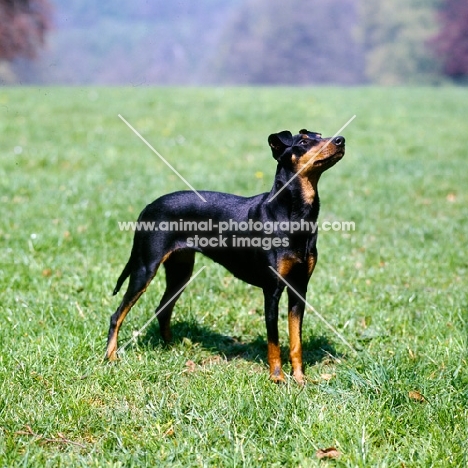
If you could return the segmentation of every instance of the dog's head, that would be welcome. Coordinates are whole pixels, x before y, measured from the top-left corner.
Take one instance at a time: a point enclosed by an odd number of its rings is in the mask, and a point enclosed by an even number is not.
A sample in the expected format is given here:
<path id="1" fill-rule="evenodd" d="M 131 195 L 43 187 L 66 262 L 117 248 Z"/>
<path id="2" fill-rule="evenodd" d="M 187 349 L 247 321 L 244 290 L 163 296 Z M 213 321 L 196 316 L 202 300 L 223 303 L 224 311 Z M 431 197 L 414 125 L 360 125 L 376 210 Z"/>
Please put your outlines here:
<path id="1" fill-rule="evenodd" d="M 268 142 L 272 150 L 273 157 L 277 160 L 280 165 L 291 168 L 295 172 L 299 172 L 305 176 L 313 174 L 320 174 L 334 165 L 344 156 L 345 150 L 345 138 L 341 136 L 337 136 L 333 138 L 323 138 L 320 133 L 311 132 L 304 129 L 294 136 L 288 131 L 284 131 L 270 135 L 268 139 Z"/>

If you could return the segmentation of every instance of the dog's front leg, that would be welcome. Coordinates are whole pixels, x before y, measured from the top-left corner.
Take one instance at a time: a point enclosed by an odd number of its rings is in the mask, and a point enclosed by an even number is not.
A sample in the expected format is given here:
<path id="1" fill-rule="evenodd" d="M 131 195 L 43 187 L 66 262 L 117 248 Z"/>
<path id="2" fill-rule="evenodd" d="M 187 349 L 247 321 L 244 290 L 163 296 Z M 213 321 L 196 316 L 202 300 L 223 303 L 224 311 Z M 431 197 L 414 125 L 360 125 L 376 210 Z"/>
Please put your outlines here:
<path id="1" fill-rule="evenodd" d="M 302 299 L 294 292 L 288 288 L 288 322 L 290 345 L 290 358 L 292 366 L 294 379 L 300 384 L 305 384 L 303 369 L 302 354 L 302 327 L 305 305 L 303 301 L 305 298 L 305 291 L 296 291 L 300 292 Z"/>
<path id="2" fill-rule="evenodd" d="M 284 288 L 285 287 L 278 287 L 272 291 L 264 289 L 265 311 L 265 316 L 267 332 L 268 348 L 268 352 L 267 357 L 270 369 L 270 379 L 276 383 L 285 382 L 284 375 L 281 366 L 281 361 L 278 330 L 278 313 L 279 301 Z"/>

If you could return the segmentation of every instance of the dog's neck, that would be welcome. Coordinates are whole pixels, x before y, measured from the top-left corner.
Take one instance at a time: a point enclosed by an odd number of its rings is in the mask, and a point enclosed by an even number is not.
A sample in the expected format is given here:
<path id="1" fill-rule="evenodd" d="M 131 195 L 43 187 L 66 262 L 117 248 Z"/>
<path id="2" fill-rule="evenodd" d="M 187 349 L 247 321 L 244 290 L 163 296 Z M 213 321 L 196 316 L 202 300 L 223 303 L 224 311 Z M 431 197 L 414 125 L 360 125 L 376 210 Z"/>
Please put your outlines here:
<path id="1" fill-rule="evenodd" d="M 321 174 L 313 174 L 312 177 L 307 177 L 301 174 L 294 178 L 295 173 L 278 164 L 278 166 L 273 186 L 268 196 L 268 200 L 273 199 L 271 203 L 275 203 L 275 210 L 286 210 L 288 218 L 292 220 L 301 219 L 316 221 L 319 211 L 320 204 L 318 190 L 318 181 Z"/>

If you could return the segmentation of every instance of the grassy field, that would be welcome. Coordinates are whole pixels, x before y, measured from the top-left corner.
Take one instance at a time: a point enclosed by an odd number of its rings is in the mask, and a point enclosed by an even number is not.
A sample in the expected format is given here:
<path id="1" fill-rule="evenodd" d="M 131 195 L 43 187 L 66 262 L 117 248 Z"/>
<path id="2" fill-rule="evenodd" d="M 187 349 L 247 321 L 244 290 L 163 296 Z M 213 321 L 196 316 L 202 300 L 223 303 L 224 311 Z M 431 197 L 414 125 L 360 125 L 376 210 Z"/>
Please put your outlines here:
<path id="1" fill-rule="evenodd" d="M 468 89 L 454 88 L 187 89 L 1 88 L 0 93 L 0 194 L 2 210 L 0 221 L 0 466 L 301 466 L 443 467 L 468 465 L 467 277 L 468 205 Z M 144 205 L 166 192 L 187 188 L 118 118 L 119 112 L 197 188 L 251 195 L 270 189 L 276 165 L 265 141 L 271 132 L 304 128 L 332 135 L 354 114 L 358 116 L 343 133 L 347 140 L 347 155 L 321 179 L 321 221 L 355 221 L 355 232 L 323 232 L 319 237 L 319 262 L 309 287 L 308 300 L 358 351 L 354 354 L 310 312 L 306 313 L 304 332 L 307 385 L 302 389 L 291 379 L 282 387 L 269 383 L 266 362 L 266 335 L 261 291 L 237 281 L 219 266 L 199 257 L 195 267 L 208 266 L 186 291 L 174 310 L 174 345 L 163 347 L 155 321 L 115 365 L 103 362 L 108 320 L 121 298 L 110 295 L 130 252 L 132 233 L 118 231 L 118 221 L 134 221 Z M 164 288 L 162 271 L 125 321 L 120 337 L 123 343 L 150 318 Z M 283 301 L 279 325 L 285 360 L 288 353 L 286 307 Z M 315 452 L 334 446 L 341 455 L 337 460 L 320 461 Z"/>

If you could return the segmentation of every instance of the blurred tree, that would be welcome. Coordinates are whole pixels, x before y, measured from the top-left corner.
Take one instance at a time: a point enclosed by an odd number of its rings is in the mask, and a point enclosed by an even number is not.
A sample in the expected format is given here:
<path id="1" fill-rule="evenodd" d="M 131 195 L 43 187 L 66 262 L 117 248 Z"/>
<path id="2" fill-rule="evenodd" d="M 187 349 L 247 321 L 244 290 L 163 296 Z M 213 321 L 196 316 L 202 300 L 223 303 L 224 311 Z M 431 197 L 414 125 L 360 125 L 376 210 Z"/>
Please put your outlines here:
<path id="1" fill-rule="evenodd" d="M 215 82 L 260 84 L 357 83 L 362 80 L 362 55 L 355 36 L 357 25 L 357 0 L 291 0 L 287 2 L 283 0 L 248 0 L 240 7 L 229 23 L 212 60 L 208 61 L 207 76 L 211 72 L 211 80 Z"/>
<path id="2" fill-rule="evenodd" d="M 50 28 L 51 22 L 50 18 L 51 10 L 47 0 L 0 0 L 0 60 L 11 61 L 18 57 L 23 57 L 31 59 L 36 57 L 39 49 L 43 46 L 46 32 Z"/>
<path id="3" fill-rule="evenodd" d="M 439 0 L 377 0 L 369 1 L 361 0 L 361 31 L 366 60 L 366 76 L 369 81 L 380 84 L 393 85 L 415 82 L 423 82 L 430 83 L 437 82 L 439 74 L 438 65 L 427 44 L 429 39 L 436 31 L 435 7 Z"/>
<path id="4" fill-rule="evenodd" d="M 54 33 L 50 37 L 49 46 L 38 74 L 46 83 L 67 84 L 193 84 L 205 83 L 201 72 L 205 58 L 211 56 L 210 51 L 217 45 L 219 36 L 232 11 L 242 0 L 180 0 L 172 2 L 165 0 L 99 0 L 69 0 L 62 2 L 54 0 Z"/>
<path id="5" fill-rule="evenodd" d="M 443 72 L 450 77 L 456 80 L 466 80 L 468 77 L 468 0 L 444 0 L 441 5 L 438 17 L 440 25 L 440 32 L 430 42 L 436 53 L 441 59 L 443 66 Z"/>

